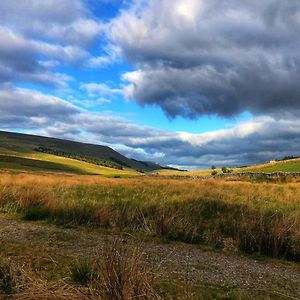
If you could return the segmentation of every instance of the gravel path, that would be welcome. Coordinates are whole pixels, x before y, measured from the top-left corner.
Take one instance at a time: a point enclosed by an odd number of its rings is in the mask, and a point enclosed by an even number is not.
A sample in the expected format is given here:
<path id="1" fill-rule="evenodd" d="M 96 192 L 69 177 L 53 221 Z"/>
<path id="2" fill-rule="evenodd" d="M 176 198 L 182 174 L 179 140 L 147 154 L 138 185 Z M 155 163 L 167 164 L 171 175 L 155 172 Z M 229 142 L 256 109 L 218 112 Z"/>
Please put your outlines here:
<path id="1" fill-rule="evenodd" d="M 240 288 L 277 294 L 283 294 L 280 299 L 300 299 L 300 266 L 292 263 L 275 261 L 260 261 L 237 254 L 207 250 L 200 247 L 178 243 L 163 243 L 149 239 L 142 243 L 146 258 L 156 265 L 164 278 L 186 280 L 193 282 L 203 282 L 211 284 L 236 286 Z M 103 247 L 109 240 L 113 240 L 116 236 L 108 234 L 100 230 L 85 228 L 63 228 L 48 224 L 41 223 L 25 222 L 0 216 L 0 254 L 17 257 L 15 259 L 25 259 L 31 253 L 52 256 L 54 261 L 58 256 L 76 257 L 89 255 L 90 256 L 98 255 Z M 123 241 L 129 245 L 138 242 L 133 238 L 129 237 Z"/>

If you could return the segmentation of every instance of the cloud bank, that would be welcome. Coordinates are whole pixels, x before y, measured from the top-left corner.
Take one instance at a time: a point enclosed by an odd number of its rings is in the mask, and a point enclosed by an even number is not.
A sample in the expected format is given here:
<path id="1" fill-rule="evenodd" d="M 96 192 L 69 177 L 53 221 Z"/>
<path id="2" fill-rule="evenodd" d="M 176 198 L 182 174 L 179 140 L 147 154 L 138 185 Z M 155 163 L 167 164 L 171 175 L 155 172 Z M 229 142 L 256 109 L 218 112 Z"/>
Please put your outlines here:
<path id="1" fill-rule="evenodd" d="M 118 150 L 125 154 L 139 159 L 156 161 L 162 164 L 168 164 L 192 168 L 208 167 L 213 164 L 232 166 L 238 166 L 281 157 L 292 153 L 300 155 L 300 121 L 268 117 L 259 117 L 252 120 L 243 122 L 232 128 L 197 134 L 193 134 L 186 132 L 172 132 L 138 124 L 112 114 L 92 113 L 79 108 L 60 98 L 27 89 L 2 86 L 0 90 L 0 128 L 4 129 L 15 128 L 21 128 L 30 132 L 70 139 L 93 142 L 99 142 L 114 146 Z"/>
<path id="2" fill-rule="evenodd" d="M 112 21 L 108 34 L 111 41 L 118 46 L 123 57 L 135 66 L 136 70 L 123 75 L 124 80 L 128 83 L 126 90 L 127 97 L 135 100 L 142 105 L 147 104 L 159 105 L 170 117 L 181 116 L 194 119 L 202 115 L 214 115 L 229 117 L 248 111 L 254 114 L 271 114 L 289 111 L 299 113 L 300 103 L 300 87 L 299 83 L 300 69 L 300 2 L 296 0 L 283 1 L 277 0 L 254 1 L 222 0 L 152 0 L 147 2 L 135 1 L 131 8 L 122 12 L 119 17 Z"/>

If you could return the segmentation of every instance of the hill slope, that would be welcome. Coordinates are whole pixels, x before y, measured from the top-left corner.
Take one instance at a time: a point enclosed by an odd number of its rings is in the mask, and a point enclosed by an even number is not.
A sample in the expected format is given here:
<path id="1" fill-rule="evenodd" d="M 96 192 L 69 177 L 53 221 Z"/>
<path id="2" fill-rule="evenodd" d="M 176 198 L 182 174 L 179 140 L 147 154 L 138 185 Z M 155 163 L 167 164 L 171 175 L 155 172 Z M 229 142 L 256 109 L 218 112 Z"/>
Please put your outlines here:
<path id="1" fill-rule="evenodd" d="M 101 164 L 108 163 L 108 167 L 113 166 L 120 169 L 124 168 L 142 171 L 152 171 L 158 169 L 163 169 L 160 165 L 152 163 L 138 161 L 128 158 L 107 146 L 89 144 L 65 140 L 32 135 L 6 132 L 0 131 L 0 153 L 8 155 L 22 156 L 27 158 L 31 158 L 45 160 L 51 156 L 51 160 L 55 163 L 65 161 L 77 161 L 74 158 L 80 157 L 81 163 L 85 163 L 91 165 L 91 160 Z"/>
<path id="2" fill-rule="evenodd" d="M 230 169 L 235 173 L 243 173 L 247 172 L 256 173 L 271 173 L 284 172 L 288 173 L 295 172 L 300 172 L 300 158 L 294 158 L 290 159 L 283 160 L 275 161 L 267 163 L 255 165 L 251 165 L 246 167 L 234 168 Z M 194 176 L 198 177 L 199 176 L 210 176 L 213 170 L 208 169 L 188 171 L 184 172 L 176 170 L 171 170 L 161 169 L 163 170 L 154 171 L 153 173 L 166 176 L 182 176 L 184 177 L 189 176 L 193 177 Z M 222 170 L 219 168 L 215 170 L 219 173 L 217 174 L 222 174 Z"/>
<path id="3" fill-rule="evenodd" d="M 268 163 L 257 165 L 251 166 L 244 168 L 238 168 L 234 170 L 237 172 L 261 172 L 265 173 L 286 172 L 300 172 L 300 158 L 296 158 L 294 159 L 290 159 L 282 161 L 275 161 Z"/>

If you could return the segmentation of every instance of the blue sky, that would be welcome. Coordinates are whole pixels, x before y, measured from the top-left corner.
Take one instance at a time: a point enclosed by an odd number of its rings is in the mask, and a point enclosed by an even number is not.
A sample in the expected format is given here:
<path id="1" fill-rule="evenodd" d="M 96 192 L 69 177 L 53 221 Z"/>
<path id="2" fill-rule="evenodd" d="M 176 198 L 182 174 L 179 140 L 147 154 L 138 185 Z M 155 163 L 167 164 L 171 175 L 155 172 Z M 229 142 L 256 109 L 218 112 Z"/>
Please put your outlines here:
<path id="1" fill-rule="evenodd" d="M 116 1 L 94 0 L 31 0 L 25 1 L 14 0 L 0 2 L 0 129 L 33 133 L 109 145 L 127 156 L 190 169 L 208 167 L 213 164 L 220 166 L 236 166 L 262 162 L 288 155 L 300 155 L 299 140 L 300 126 L 299 121 L 300 91 L 298 80 L 300 73 L 300 3 L 295 0 L 284 2 L 276 0 L 257 1 L 219 0 L 132 0 Z"/>

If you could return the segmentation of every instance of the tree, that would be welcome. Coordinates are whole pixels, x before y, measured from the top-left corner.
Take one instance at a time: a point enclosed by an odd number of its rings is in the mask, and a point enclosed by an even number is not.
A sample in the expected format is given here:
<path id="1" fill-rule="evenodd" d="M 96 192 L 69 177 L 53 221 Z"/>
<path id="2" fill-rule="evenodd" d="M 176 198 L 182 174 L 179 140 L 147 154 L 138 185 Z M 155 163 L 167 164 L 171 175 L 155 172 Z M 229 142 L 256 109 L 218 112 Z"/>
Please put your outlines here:
<path id="1" fill-rule="evenodd" d="M 232 170 L 226 167 L 222 167 L 222 169 L 221 169 L 223 173 L 232 173 Z"/>
<path id="2" fill-rule="evenodd" d="M 214 166 L 213 164 L 211 167 L 212 170 L 215 170 L 216 168 L 215 164 Z"/>
<path id="3" fill-rule="evenodd" d="M 224 173 L 228 173 L 228 169 L 226 167 L 222 167 L 222 172 Z"/>

